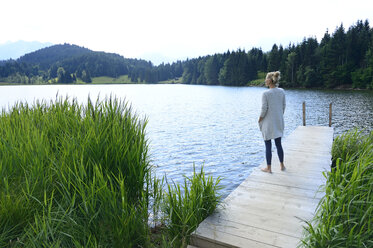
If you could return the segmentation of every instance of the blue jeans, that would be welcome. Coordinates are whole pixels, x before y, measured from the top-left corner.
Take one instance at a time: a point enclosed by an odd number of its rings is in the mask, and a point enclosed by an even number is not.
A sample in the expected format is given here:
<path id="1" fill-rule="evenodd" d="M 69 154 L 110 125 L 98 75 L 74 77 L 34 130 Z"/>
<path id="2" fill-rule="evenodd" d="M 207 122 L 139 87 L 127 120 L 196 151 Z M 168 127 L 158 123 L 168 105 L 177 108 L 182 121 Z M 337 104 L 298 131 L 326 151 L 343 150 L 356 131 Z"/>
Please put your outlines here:
<path id="1" fill-rule="evenodd" d="M 266 151 L 266 157 L 267 165 L 271 165 L 272 155 L 272 145 L 271 140 L 267 140 L 265 141 Z M 277 153 L 280 161 L 282 164 L 284 159 L 284 154 L 283 149 L 281 143 L 281 137 L 275 139 L 275 144 L 277 149 Z"/>

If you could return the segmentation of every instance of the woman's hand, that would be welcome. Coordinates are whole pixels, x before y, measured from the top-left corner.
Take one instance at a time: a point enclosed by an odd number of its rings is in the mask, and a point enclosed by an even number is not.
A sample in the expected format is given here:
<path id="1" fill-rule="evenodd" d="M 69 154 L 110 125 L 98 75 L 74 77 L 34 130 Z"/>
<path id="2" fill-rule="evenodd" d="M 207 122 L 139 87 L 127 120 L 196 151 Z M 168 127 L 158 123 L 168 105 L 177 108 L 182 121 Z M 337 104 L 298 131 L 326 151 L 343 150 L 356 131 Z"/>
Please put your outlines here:
<path id="1" fill-rule="evenodd" d="M 259 122 L 260 123 L 263 119 L 263 117 L 259 117 L 258 123 Z"/>

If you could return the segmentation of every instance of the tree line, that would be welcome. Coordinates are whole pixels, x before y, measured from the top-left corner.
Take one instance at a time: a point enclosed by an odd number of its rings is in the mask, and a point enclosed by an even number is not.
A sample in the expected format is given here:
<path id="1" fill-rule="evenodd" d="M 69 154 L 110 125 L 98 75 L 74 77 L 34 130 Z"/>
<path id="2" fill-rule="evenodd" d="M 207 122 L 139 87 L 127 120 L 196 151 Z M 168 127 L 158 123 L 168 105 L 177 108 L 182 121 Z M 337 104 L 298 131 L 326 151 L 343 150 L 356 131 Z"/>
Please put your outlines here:
<path id="1" fill-rule="evenodd" d="M 78 78 L 85 82 L 90 82 L 92 77 L 105 76 L 116 77 L 127 74 L 133 83 L 157 83 L 163 81 L 179 79 L 184 84 L 222 85 L 233 86 L 244 86 L 258 78 L 258 72 L 263 72 L 281 70 L 283 87 L 327 88 L 349 87 L 367 89 L 373 89 L 373 30 L 369 25 L 368 21 L 359 20 L 346 31 L 343 25 L 338 26 L 333 33 L 326 32 L 319 43 L 315 37 L 305 38 L 300 44 L 290 44 L 285 48 L 281 45 L 274 44 L 269 52 L 263 52 L 261 48 L 253 48 L 247 52 L 241 49 L 182 61 L 155 66 L 149 61 L 134 59 L 126 59 L 119 55 L 101 52 L 94 52 L 88 49 L 66 44 L 54 46 L 26 55 L 15 61 L 0 61 L 0 80 L 35 83 L 44 81 L 64 83 L 74 83 Z"/>
<path id="2" fill-rule="evenodd" d="M 359 20 L 346 31 L 342 24 L 331 34 L 327 30 L 319 44 L 316 38 L 312 37 L 306 38 L 299 44 L 290 44 L 285 48 L 281 45 L 274 44 L 271 50 L 265 53 L 261 48 L 254 48 L 245 53 L 245 50 L 229 51 L 225 53 L 206 56 L 166 65 L 163 64 L 157 67 L 139 68 L 133 76 L 135 81 L 154 83 L 180 76 L 184 84 L 224 85 L 231 86 L 241 86 L 248 85 L 252 80 L 257 79 L 259 71 L 265 72 L 279 70 L 282 74 L 282 86 L 287 87 L 326 88 L 351 87 L 365 89 L 373 89 L 373 30 L 369 25 L 368 21 Z"/>
<path id="3" fill-rule="evenodd" d="M 341 87 L 348 85 L 354 88 L 373 89 L 373 29 L 371 29 L 367 20 L 365 22 L 359 21 L 347 30 L 341 24 L 331 35 L 327 30 L 319 44 L 316 38 L 311 38 L 305 39 L 298 45 L 290 45 L 285 49 L 281 46 L 274 45 L 268 55 L 268 71 L 281 70 L 283 78 L 282 81 L 286 87 L 304 87 L 309 88 L 313 87 L 332 88 Z"/>

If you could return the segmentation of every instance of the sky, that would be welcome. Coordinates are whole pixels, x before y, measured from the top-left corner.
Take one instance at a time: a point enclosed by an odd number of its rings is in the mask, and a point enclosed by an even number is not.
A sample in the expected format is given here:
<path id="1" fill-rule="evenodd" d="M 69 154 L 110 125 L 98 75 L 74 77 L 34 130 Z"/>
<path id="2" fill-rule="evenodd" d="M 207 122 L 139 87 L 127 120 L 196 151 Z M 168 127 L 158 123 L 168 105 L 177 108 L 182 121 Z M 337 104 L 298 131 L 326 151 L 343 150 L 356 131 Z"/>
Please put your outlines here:
<path id="1" fill-rule="evenodd" d="M 225 0 L 83 0 L 0 0 L 0 7 L 1 12 L 0 19 L 1 30 L 0 37 L 0 44 L 21 40 L 28 41 L 50 42 L 54 44 L 68 43 L 85 47 L 95 51 L 101 51 L 117 53 L 127 58 L 140 58 L 149 60 L 156 59 L 168 62 L 240 49 L 249 50 L 254 47 L 262 48 L 264 52 L 269 51 L 274 43 L 286 47 L 291 43 L 298 44 L 306 37 L 316 37 L 319 42 L 327 30 L 332 34 L 337 26 L 343 24 L 346 30 L 360 20 L 368 20 L 372 28 L 373 20 L 373 0 L 315 0 L 311 1 L 295 0 L 283 0 L 279 1 L 267 0 Z"/>

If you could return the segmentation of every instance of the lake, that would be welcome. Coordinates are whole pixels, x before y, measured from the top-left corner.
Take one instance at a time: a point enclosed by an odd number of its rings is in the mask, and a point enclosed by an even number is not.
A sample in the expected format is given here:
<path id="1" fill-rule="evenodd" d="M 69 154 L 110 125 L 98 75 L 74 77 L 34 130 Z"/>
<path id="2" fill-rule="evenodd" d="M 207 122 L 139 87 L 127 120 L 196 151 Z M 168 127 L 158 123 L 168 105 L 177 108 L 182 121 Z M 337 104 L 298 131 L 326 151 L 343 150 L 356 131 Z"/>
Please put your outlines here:
<path id="1" fill-rule="evenodd" d="M 198 167 L 204 164 L 206 173 L 222 177 L 222 184 L 225 188 L 222 193 L 225 197 L 246 178 L 254 168 L 260 165 L 264 160 L 264 143 L 257 122 L 261 105 L 261 95 L 265 88 L 257 87 L 237 87 L 182 85 L 143 85 L 69 85 L 15 86 L 0 86 L 0 106 L 5 110 L 18 101 L 25 101 L 32 103 L 38 99 L 53 100 L 57 95 L 77 98 L 80 102 L 85 103 L 89 95 L 95 101 L 99 95 L 101 99 L 111 95 L 129 102 L 141 118 L 148 118 L 147 133 L 149 141 L 149 151 L 152 165 L 156 168 L 156 172 L 159 177 L 165 175 L 170 180 L 181 182 L 184 175 L 191 175 L 194 162 Z M 292 90 L 286 90 L 287 106 L 285 113 L 285 139 L 297 126 L 302 125 L 302 102 L 306 101 L 306 119 L 307 125 L 320 125 L 327 126 L 329 121 L 329 103 L 333 104 L 333 125 L 336 135 L 355 127 L 372 130 L 373 124 L 373 92 L 363 91 L 344 91 Z"/>

